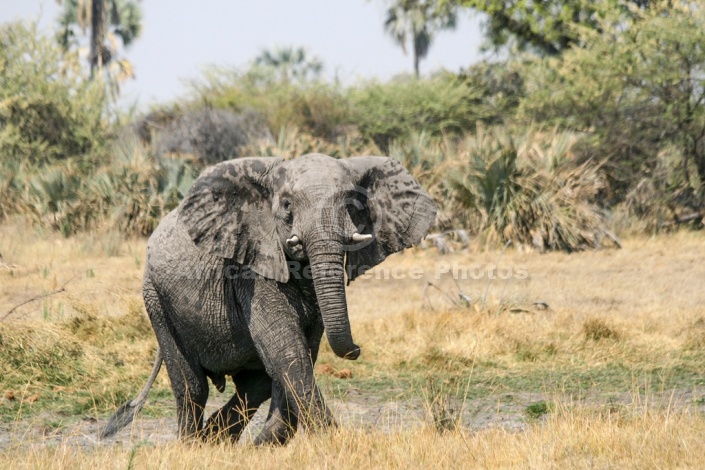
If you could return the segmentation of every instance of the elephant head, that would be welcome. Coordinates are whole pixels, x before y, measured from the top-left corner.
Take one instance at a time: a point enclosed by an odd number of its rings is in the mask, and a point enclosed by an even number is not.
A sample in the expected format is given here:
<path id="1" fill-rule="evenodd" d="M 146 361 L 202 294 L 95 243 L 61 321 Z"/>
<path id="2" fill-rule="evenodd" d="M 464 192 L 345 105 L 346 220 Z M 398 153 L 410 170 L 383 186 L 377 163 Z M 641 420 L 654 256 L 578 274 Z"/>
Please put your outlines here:
<path id="1" fill-rule="evenodd" d="M 338 356 L 355 360 L 361 352 L 352 339 L 345 295 L 344 270 L 352 280 L 390 255 L 419 242 L 435 220 L 436 206 L 432 199 L 399 162 L 388 157 L 356 157 L 340 160 L 320 154 L 310 154 L 288 161 L 272 157 L 248 157 L 222 162 L 205 170 L 196 181 L 179 208 L 179 217 L 196 246 L 214 255 L 248 265 L 259 275 L 283 283 L 299 273 L 289 271 L 294 261 L 308 261 L 329 344 Z"/>

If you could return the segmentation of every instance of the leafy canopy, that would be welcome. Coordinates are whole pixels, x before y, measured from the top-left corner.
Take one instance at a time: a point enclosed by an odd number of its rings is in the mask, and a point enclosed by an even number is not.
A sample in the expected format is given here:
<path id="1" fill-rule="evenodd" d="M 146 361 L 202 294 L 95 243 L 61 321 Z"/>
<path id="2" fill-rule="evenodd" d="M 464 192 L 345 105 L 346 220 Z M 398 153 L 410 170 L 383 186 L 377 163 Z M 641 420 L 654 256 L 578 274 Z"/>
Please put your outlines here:
<path id="1" fill-rule="evenodd" d="M 570 48 L 559 57 L 552 57 L 541 60 L 526 74 L 526 96 L 520 106 L 520 114 L 526 119 L 554 124 L 588 133 L 597 138 L 596 154 L 609 160 L 609 172 L 617 198 L 621 198 L 644 177 L 658 180 L 675 199 L 661 202 L 665 205 L 677 202 L 699 212 L 705 205 L 705 49 L 705 10 L 688 2 L 653 2 L 649 9 L 635 10 L 633 19 L 627 23 L 617 12 L 601 20 L 599 30 L 584 28 L 580 30 L 580 39 L 584 46 Z M 671 169 L 659 175 L 660 170 L 667 167 Z"/>
<path id="2" fill-rule="evenodd" d="M 630 18 L 635 10 L 649 5 L 651 0 L 610 0 L 597 2 L 592 0 L 544 0 L 540 1 L 514 0 L 440 0 L 442 5 L 457 5 L 471 8 L 486 15 L 484 26 L 488 44 L 492 48 L 500 48 L 514 43 L 520 50 L 530 49 L 545 55 L 557 55 L 581 39 L 576 26 L 599 30 L 601 26 L 601 19 L 607 11 L 617 10 L 626 18 Z"/>
<path id="3" fill-rule="evenodd" d="M 387 10 L 384 26 L 387 32 L 406 54 L 407 50 L 407 43 L 411 43 L 414 61 L 414 71 L 417 78 L 420 74 L 419 65 L 420 60 L 426 58 L 436 34 L 441 31 L 455 28 L 457 19 L 455 9 L 448 5 L 442 6 L 433 1 L 427 0 L 394 0 Z"/>

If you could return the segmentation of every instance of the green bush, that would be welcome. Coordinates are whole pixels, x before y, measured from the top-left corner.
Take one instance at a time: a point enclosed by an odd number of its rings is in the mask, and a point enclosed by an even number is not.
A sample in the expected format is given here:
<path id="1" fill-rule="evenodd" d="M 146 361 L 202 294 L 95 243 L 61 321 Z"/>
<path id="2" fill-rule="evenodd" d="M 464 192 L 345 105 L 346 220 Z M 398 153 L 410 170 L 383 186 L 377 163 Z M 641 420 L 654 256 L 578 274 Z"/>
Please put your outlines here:
<path id="1" fill-rule="evenodd" d="M 345 134 L 347 125 L 352 121 L 350 107 L 340 86 L 319 81 L 283 82 L 274 79 L 271 70 L 259 67 L 253 67 L 244 71 L 214 67 L 206 70 L 202 78 L 192 82 L 192 90 L 196 98 L 191 106 L 201 107 L 205 103 L 215 108 L 230 110 L 238 114 L 255 112 L 263 116 L 273 134 L 286 127 L 297 128 L 313 136 L 333 141 Z"/>
<path id="2" fill-rule="evenodd" d="M 526 96 L 520 106 L 520 115 L 529 121 L 550 123 L 590 134 L 593 140 L 587 153 L 605 159 L 609 185 L 604 204 L 611 206 L 627 199 L 635 214 L 658 213 L 648 206 L 638 207 L 640 197 L 629 197 L 648 189 L 650 196 L 642 199 L 647 203 L 655 199 L 668 207 L 672 218 L 705 210 L 705 109 L 702 104 L 705 98 L 705 13 L 702 8 L 679 2 L 654 2 L 648 9 L 634 11 L 631 22 L 617 21 L 615 16 L 602 18 L 600 30 L 584 30 L 581 34 L 582 47 L 572 47 L 559 57 L 540 60 L 526 75 Z"/>
<path id="3" fill-rule="evenodd" d="M 459 134 L 473 128 L 476 121 L 483 119 L 488 114 L 481 102 L 481 90 L 473 87 L 469 80 L 460 80 L 452 74 L 442 74 L 427 80 L 419 80 L 409 77 L 397 79 L 386 83 L 368 82 L 348 89 L 347 95 L 353 109 L 354 116 L 353 121 L 363 136 L 375 142 L 378 147 L 386 152 L 391 142 L 404 137 L 413 132 L 423 131 L 435 136 L 446 133 Z"/>
<path id="4" fill-rule="evenodd" d="M 127 236 L 147 236 L 154 230 L 162 217 L 178 205 L 197 176 L 197 167 L 187 160 L 167 157 L 155 157 L 134 137 L 120 139 L 114 144 L 112 162 L 98 168 L 88 175 L 82 174 L 71 161 L 60 162 L 43 168 L 28 179 L 28 190 L 21 195 L 19 203 L 22 212 L 30 214 L 38 224 L 51 227 L 66 236 L 82 231 L 100 228 L 112 228 Z"/>
<path id="5" fill-rule="evenodd" d="M 88 226 L 91 215 L 97 212 L 87 204 L 85 179 L 75 168 L 71 161 L 67 161 L 44 167 L 28 180 L 28 190 L 25 197 L 25 205 L 39 222 L 49 226 L 67 236 L 77 230 Z"/>
<path id="6" fill-rule="evenodd" d="M 109 224 L 123 233 L 128 235 L 147 236 L 155 229 L 161 219 L 179 204 L 196 178 L 198 172 L 195 166 L 187 160 L 167 157 L 153 157 L 148 150 L 134 138 L 120 141 L 116 144 L 113 163 L 96 174 L 89 185 L 89 194 L 94 206 L 101 207 L 103 213 L 107 215 Z"/>
<path id="7" fill-rule="evenodd" d="M 410 172 L 426 189 L 436 202 L 438 206 L 437 221 L 437 228 L 442 230 L 468 226 L 462 214 L 457 211 L 447 181 L 449 174 L 453 169 L 453 163 L 457 156 L 457 149 L 446 141 L 423 131 L 419 133 L 412 133 L 404 138 L 392 141 L 389 147 L 388 154 L 402 163 Z"/>
<path id="8" fill-rule="evenodd" d="M 14 22 L 0 26 L 0 123 L 0 164 L 21 162 L 35 164 L 49 163 L 74 157 L 92 158 L 101 150 L 109 127 L 104 115 L 106 100 L 104 88 L 100 80 L 89 81 L 85 79 L 85 72 L 81 67 L 77 53 L 66 53 L 50 38 L 37 33 L 36 25 Z"/>
<path id="9" fill-rule="evenodd" d="M 22 208 L 21 199 L 21 192 L 26 176 L 22 166 L 16 162 L 2 162 L 0 165 L 0 202 L 0 221 L 11 214 L 21 212 Z"/>
<path id="10" fill-rule="evenodd" d="M 577 136 L 567 133 L 547 133 L 531 130 L 518 137 L 503 128 L 487 130 L 480 128 L 476 136 L 468 138 L 462 143 L 452 169 L 448 171 L 448 184 L 452 189 L 456 207 L 454 220 L 463 220 L 490 243 L 503 243 L 512 242 L 517 245 L 533 246 L 540 251 L 553 250 L 574 251 L 600 247 L 606 241 L 618 243 L 607 227 L 603 213 L 596 203 L 597 195 L 604 187 L 604 177 L 598 165 L 591 162 L 577 164 L 571 150 L 578 140 Z"/>
<path id="11" fill-rule="evenodd" d="M 458 134 L 473 128 L 477 120 L 497 119 L 497 113 L 510 107 L 501 97 L 503 92 L 497 83 L 473 73 L 460 76 L 444 73 L 427 80 L 418 80 L 411 77 L 403 77 L 384 83 L 374 81 L 364 82 L 345 88 L 338 84 L 318 81 L 302 82 L 283 82 L 274 80 L 260 68 L 254 67 L 243 72 L 219 68 L 208 69 L 203 78 L 191 84 L 196 96 L 194 105 L 202 106 L 204 102 L 216 108 L 228 109 L 238 113 L 254 111 L 264 116 L 273 134 L 284 128 L 295 128 L 314 137 L 334 143 L 350 134 L 357 134 L 365 141 L 375 144 L 385 152 L 392 141 L 421 130 L 435 136 L 445 133 Z M 491 104 L 485 104 L 485 98 L 491 94 L 496 98 Z"/>
<path id="12" fill-rule="evenodd" d="M 479 62 L 458 73 L 458 80 L 463 82 L 469 87 L 478 91 L 480 97 L 473 103 L 476 109 L 482 109 L 477 114 L 482 117 L 482 122 L 486 124 L 502 124 L 513 120 L 520 102 L 525 96 L 525 85 L 528 62 L 519 57 L 502 62 Z"/>

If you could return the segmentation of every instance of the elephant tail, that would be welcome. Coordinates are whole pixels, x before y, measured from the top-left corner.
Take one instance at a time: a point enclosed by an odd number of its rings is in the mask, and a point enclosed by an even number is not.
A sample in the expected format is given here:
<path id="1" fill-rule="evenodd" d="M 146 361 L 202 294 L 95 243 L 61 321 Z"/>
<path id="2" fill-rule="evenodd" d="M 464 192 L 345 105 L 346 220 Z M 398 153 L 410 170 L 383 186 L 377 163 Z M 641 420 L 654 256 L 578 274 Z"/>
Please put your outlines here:
<path id="1" fill-rule="evenodd" d="M 163 360 L 163 355 L 160 349 L 158 349 L 151 374 L 146 384 L 140 393 L 136 398 L 121 405 L 109 420 L 107 424 L 102 428 L 99 434 L 99 438 L 103 439 L 113 435 L 133 421 L 135 415 L 139 412 L 146 401 L 147 395 L 155 380 L 160 370 Z"/>

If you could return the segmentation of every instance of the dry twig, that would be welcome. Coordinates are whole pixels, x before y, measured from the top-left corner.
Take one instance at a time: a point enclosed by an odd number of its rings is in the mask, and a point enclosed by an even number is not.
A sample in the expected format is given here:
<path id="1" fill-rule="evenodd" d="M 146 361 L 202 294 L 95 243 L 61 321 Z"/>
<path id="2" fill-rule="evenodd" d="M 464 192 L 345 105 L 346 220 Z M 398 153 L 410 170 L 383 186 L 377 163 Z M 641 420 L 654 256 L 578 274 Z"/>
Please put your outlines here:
<path id="1" fill-rule="evenodd" d="M 59 288 L 53 291 L 43 294 L 38 295 L 30 298 L 16 305 L 6 312 L 0 320 L 4 320 L 16 310 L 22 306 L 37 300 L 43 299 L 45 298 L 65 291 L 67 285 L 79 276 L 79 274 L 76 274 L 68 280 Z"/>

